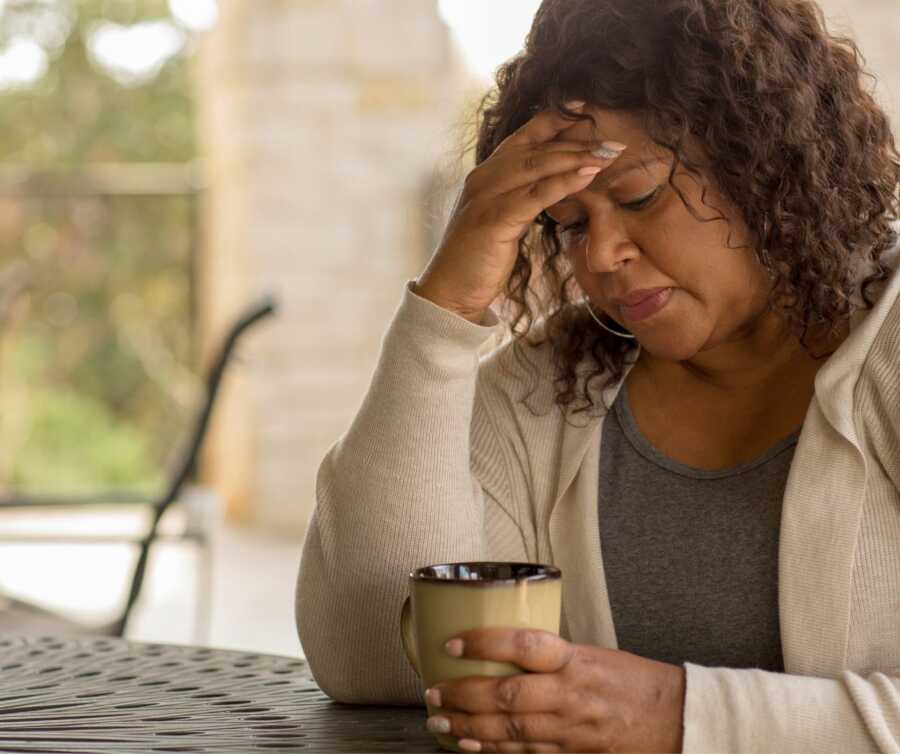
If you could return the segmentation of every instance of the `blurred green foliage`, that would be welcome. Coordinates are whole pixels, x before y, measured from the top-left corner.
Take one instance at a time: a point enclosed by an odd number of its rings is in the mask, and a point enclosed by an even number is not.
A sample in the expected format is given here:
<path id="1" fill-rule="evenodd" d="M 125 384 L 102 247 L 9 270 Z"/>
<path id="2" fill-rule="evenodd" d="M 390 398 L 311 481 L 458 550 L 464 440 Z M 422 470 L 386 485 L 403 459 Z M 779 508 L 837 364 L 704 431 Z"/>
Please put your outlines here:
<path id="1" fill-rule="evenodd" d="M 67 195 L 53 191 L 53 176 L 48 191 L 25 196 L 0 195 L 0 293 L 14 278 L 24 282 L 12 305 L 0 309 L 0 486 L 28 492 L 81 492 L 114 487 L 154 491 L 184 439 L 188 421 L 200 398 L 193 363 L 191 312 L 191 272 L 197 196 Z M 50 57 L 46 73 L 30 87 L 0 90 L 0 165 L 46 171 L 63 181 L 96 163 L 187 162 L 195 153 L 189 66 L 195 40 L 175 23 L 164 0 L 8 0 L 0 5 L 0 50 L 23 33 L 40 42 Z M 89 43 L 98 23 L 111 22 L 125 27 L 150 20 L 169 22 L 187 41 L 150 80 L 124 85 L 93 60 Z"/>
<path id="2" fill-rule="evenodd" d="M 86 394 L 63 388 L 34 390 L 33 400 L 41 409 L 35 413 L 31 431 L 20 451 L 16 468 L 18 484 L 69 491 L 95 488 L 98 477 L 115 488 L 133 486 L 136 480 L 149 480 L 155 477 L 156 471 L 150 463 L 151 455 L 146 439 L 137 427 L 120 419 L 103 403 Z"/>
<path id="3" fill-rule="evenodd" d="M 88 161 L 187 161 L 194 157 L 191 96 L 187 70 L 191 41 L 183 52 L 171 58 L 156 77 L 142 86 L 123 86 L 92 63 L 87 44 L 95 24 L 106 21 L 126 26 L 153 20 L 172 21 L 166 0 L 6 0 L 0 19 L 0 45 L 25 32 L 51 43 L 68 27 L 62 47 L 48 50 L 52 58 L 47 73 L 32 87 L 0 96 L 0 124 L 4 136 L 0 145 L 0 160 L 51 166 L 76 167 Z"/>

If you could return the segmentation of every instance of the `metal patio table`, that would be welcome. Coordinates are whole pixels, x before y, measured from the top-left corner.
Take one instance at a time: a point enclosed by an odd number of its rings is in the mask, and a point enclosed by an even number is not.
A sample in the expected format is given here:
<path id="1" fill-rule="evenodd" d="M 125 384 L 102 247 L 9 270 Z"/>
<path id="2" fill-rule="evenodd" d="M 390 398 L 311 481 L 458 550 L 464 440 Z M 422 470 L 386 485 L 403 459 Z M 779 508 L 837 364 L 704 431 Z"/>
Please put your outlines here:
<path id="1" fill-rule="evenodd" d="M 424 725 L 425 708 L 344 705 L 333 702 L 315 684 L 303 659 L 178 645 L 140 643 L 114 638 L 0 637 L 0 752 L 134 753 L 141 752 L 384 752 L 440 752 Z"/>

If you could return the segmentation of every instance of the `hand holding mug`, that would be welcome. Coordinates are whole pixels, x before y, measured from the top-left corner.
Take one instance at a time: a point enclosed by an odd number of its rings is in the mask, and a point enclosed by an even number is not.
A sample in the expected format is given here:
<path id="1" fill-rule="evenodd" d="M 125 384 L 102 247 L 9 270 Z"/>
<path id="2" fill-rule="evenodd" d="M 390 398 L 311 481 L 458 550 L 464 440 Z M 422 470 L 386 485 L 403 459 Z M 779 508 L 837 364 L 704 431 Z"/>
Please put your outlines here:
<path id="1" fill-rule="evenodd" d="M 531 629 L 558 633 L 561 613 L 561 572 L 557 568 L 538 564 L 502 562 L 440 564 L 420 568 L 409 575 L 410 596 L 402 606 L 400 626 L 402 643 L 412 667 L 428 686 L 454 679 L 515 675 L 524 672 L 517 664 L 503 661 L 457 658 L 445 653 L 444 646 L 448 639 L 461 632 L 481 627 L 501 627 Z M 439 744 L 449 751 L 460 751 L 455 738 L 435 732 Z"/>
<path id="2" fill-rule="evenodd" d="M 482 628 L 461 633 L 448 642 L 449 652 L 462 658 L 513 663 L 529 673 L 503 677 L 473 677 L 437 683 L 425 693 L 430 712 L 429 730 L 459 739 L 459 750 L 477 752 L 681 752 L 685 682 L 683 667 L 651 660 L 623 651 L 573 644 L 550 632 L 528 629 Z"/>

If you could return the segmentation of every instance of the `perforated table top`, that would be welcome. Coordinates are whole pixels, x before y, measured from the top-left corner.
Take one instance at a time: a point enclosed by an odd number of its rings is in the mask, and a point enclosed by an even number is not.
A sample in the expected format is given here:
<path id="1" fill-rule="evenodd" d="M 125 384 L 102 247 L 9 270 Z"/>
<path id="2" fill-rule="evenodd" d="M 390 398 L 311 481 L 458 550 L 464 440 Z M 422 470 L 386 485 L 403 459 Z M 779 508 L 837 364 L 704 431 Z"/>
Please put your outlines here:
<path id="1" fill-rule="evenodd" d="M 439 748 L 424 727 L 425 708 L 340 705 L 329 700 L 312 679 L 304 661 L 293 658 L 165 644 L 147 644 L 107 638 L 0 637 L 0 752 L 117 752 L 241 752 L 438 752 Z"/>

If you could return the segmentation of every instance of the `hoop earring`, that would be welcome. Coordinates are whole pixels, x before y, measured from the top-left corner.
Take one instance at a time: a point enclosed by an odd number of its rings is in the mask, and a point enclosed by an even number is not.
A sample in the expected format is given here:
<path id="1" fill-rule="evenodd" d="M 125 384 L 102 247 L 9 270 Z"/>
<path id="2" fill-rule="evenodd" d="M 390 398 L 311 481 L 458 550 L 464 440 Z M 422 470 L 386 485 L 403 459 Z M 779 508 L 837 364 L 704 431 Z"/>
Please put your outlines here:
<path id="1" fill-rule="evenodd" d="M 635 339 L 636 336 L 632 334 L 624 333 L 613 330 L 603 323 L 595 314 L 592 309 L 589 298 L 585 297 L 582 301 L 585 305 L 589 313 L 598 325 L 612 334 L 622 338 Z"/>
<path id="2" fill-rule="evenodd" d="M 611 329 L 600 320 L 593 311 L 588 297 L 584 297 L 583 301 L 589 313 L 598 325 L 610 333 L 619 337 L 630 339 L 635 339 L 635 335 L 628 333 L 622 333 Z M 589 242 L 585 244 L 585 260 L 588 265 L 588 250 Z"/>

